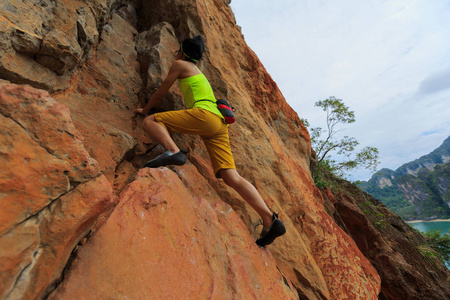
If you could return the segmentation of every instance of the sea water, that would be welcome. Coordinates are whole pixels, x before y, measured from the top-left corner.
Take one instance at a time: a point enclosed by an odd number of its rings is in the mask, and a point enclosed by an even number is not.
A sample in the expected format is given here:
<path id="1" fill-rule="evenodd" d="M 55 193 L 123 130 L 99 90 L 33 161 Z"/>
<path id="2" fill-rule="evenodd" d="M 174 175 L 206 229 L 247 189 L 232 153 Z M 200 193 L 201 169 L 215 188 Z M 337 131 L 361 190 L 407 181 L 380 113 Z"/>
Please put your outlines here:
<path id="1" fill-rule="evenodd" d="M 432 230 L 440 230 L 440 234 L 448 233 L 450 234 L 449 229 L 450 231 L 450 220 L 446 220 L 442 221 L 436 221 L 420 222 L 416 222 L 408 223 L 408 224 L 422 232 L 426 233 Z M 446 267 L 450 269 L 450 263 L 446 263 Z"/>
<path id="2" fill-rule="evenodd" d="M 440 234 L 449 233 L 450 227 L 450 220 L 446 220 L 444 221 L 438 221 L 420 222 L 416 222 L 408 223 L 408 224 L 417 229 L 425 233 L 426 233 L 432 230 L 440 230 Z"/>

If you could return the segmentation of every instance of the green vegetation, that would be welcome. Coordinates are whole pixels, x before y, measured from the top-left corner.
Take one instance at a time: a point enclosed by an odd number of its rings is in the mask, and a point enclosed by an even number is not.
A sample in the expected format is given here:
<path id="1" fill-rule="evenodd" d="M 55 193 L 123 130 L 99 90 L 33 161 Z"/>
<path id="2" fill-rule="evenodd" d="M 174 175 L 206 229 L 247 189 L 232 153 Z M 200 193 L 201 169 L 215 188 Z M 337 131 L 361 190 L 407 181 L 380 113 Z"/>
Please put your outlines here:
<path id="1" fill-rule="evenodd" d="M 440 260 L 442 261 L 438 253 L 432 249 L 427 245 L 425 246 L 417 246 L 417 248 L 422 255 L 423 256 L 429 261 L 436 265 L 436 260 Z"/>
<path id="2" fill-rule="evenodd" d="M 438 164 L 434 166 L 434 170 L 430 171 L 426 169 L 419 170 L 418 176 L 429 188 L 433 194 L 437 195 L 441 195 L 441 200 L 445 202 L 450 202 L 450 164 Z"/>
<path id="3" fill-rule="evenodd" d="M 312 171 L 312 174 L 315 185 L 320 189 L 322 189 L 328 186 L 328 181 L 325 175 L 326 173 L 331 172 L 331 167 L 327 163 L 326 161 L 324 162 L 320 162 L 316 165 L 314 167 Z"/>
<path id="4" fill-rule="evenodd" d="M 430 232 L 426 233 L 422 233 L 430 247 L 438 254 L 436 256 L 440 259 L 445 263 L 450 263 L 450 229 L 448 233 L 441 234 L 440 230 L 431 230 Z M 432 255 L 434 253 L 427 253 L 428 255 Z"/>
<path id="5" fill-rule="evenodd" d="M 325 130 L 320 127 L 310 128 L 311 140 L 311 144 L 316 153 L 317 159 L 317 163 L 316 168 L 320 168 L 315 173 L 320 173 L 320 169 L 328 169 L 334 174 L 340 177 L 344 177 L 344 172 L 357 168 L 362 167 L 375 170 L 378 163 L 378 150 L 373 147 L 366 147 L 358 152 L 355 151 L 359 143 L 355 138 L 346 136 L 338 140 L 335 135 L 343 130 L 337 127 L 341 124 L 349 124 L 355 122 L 355 114 L 343 103 L 342 99 L 338 99 L 334 97 L 330 97 L 329 99 L 317 101 L 314 106 L 322 108 L 326 113 L 327 129 Z M 309 122 L 305 119 L 302 120 L 306 127 L 309 127 Z M 324 183 L 319 181 L 319 185 Z"/>
<path id="6" fill-rule="evenodd" d="M 383 230 L 386 224 L 386 221 L 383 219 L 378 220 L 380 221 L 375 222 L 375 224 L 374 224 L 378 229 Z"/>
<path id="7" fill-rule="evenodd" d="M 440 176 L 436 177 L 434 172 L 420 170 L 418 177 L 411 175 L 404 175 L 396 179 L 391 179 L 392 185 L 380 187 L 378 183 L 379 179 L 377 178 L 361 185 L 362 189 L 381 201 L 391 210 L 406 220 L 436 218 L 440 218 L 445 219 L 450 218 L 450 210 L 444 199 L 449 195 L 443 197 L 439 190 L 439 182 L 442 186 L 443 177 Z M 406 187 L 403 192 L 399 187 Z"/>
<path id="8" fill-rule="evenodd" d="M 384 186 L 383 188 L 379 188 L 375 181 L 370 181 L 370 182 L 362 186 L 362 189 L 373 196 L 381 201 L 391 210 L 402 217 L 404 219 L 408 220 L 417 218 L 417 214 L 415 209 L 413 205 L 405 198 L 399 187 L 395 184 L 391 186 Z"/>
<path id="9" fill-rule="evenodd" d="M 368 182 L 360 182 L 359 187 L 381 201 L 390 209 L 406 220 L 429 219 L 446 219 L 450 218 L 450 209 L 448 203 L 450 203 L 450 163 L 444 158 L 450 156 L 450 137 L 444 141 L 442 145 L 427 155 L 413 161 L 405 164 L 395 171 L 387 169 L 383 169 L 374 174 Z"/>
<path id="10" fill-rule="evenodd" d="M 337 178 L 340 178 L 333 173 L 333 168 L 328 161 L 321 161 L 314 166 L 312 170 L 312 176 L 315 184 L 319 189 L 323 189 L 326 187 L 330 188 L 333 193 L 340 192 L 341 188 L 337 183 Z"/>

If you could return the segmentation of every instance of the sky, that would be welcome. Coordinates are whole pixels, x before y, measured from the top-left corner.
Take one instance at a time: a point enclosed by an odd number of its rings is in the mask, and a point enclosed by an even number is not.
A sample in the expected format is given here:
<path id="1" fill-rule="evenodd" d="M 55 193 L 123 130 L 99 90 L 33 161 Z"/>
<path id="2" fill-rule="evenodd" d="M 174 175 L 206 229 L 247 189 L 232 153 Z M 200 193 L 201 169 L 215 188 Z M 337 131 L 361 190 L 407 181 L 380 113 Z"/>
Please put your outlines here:
<path id="1" fill-rule="evenodd" d="M 379 169 L 384 168 L 395 170 L 405 163 L 415 160 L 439 147 L 450 134 L 450 0 L 333 0 L 233 0 L 230 4 L 247 43 L 257 55 L 282 92 L 287 101 L 300 117 L 307 119 L 311 127 L 326 127 L 326 114 L 315 103 L 333 96 L 342 100 L 355 114 L 356 122 L 341 126 L 342 131 L 338 137 L 348 136 L 356 138 L 362 147 L 371 145 L 379 150 Z M 346 177 L 351 180 L 368 180 L 374 172 L 360 168 Z"/>

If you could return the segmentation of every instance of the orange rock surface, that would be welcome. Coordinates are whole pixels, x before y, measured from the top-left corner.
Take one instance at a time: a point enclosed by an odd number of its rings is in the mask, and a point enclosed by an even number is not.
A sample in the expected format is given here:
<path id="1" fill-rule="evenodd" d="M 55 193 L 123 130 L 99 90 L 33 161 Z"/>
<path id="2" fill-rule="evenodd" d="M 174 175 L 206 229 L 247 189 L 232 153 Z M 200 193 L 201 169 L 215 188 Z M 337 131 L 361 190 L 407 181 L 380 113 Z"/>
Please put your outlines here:
<path id="1" fill-rule="evenodd" d="M 83 146 L 82 138 L 74 127 L 67 107 L 49 97 L 48 93 L 30 87 L 5 84 L 0 84 L 0 148 L 2 167 L 0 171 L 0 188 L 1 192 L 0 215 L 0 296 L 6 299 L 31 299 L 43 294 L 60 276 L 72 251 L 78 243 L 102 217 L 108 214 L 114 206 L 115 197 L 111 185 L 104 175 L 99 173 L 97 163 L 87 153 Z"/>
<path id="2" fill-rule="evenodd" d="M 73 268 L 63 283 L 49 299 L 84 299 L 90 295 L 94 298 L 118 299 L 126 296 L 132 299 L 259 299 L 296 299 L 295 292 L 286 286 L 270 251 L 263 251 L 258 248 L 238 215 L 225 202 L 192 196 L 178 176 L 189 176 L 183 169 L 175 173 L 166 168 L 152 169 L 144 169 L 138 172 L 136 179 L 120 194 L 120 203 L 107 221 L 86 244 L 80 249 Z M 191 171 L 196 172 L 192 166 Z"/>

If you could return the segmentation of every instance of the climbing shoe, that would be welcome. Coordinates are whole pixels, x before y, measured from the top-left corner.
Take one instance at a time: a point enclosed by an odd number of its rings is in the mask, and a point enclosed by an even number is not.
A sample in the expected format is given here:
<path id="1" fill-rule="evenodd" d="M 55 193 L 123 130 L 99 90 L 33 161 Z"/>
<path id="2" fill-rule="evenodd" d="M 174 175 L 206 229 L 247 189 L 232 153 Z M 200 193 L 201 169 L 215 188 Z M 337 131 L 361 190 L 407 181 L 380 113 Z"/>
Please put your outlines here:
<path id="1" fill-rule="evenodd" d="M 272 219 L 273 221 L 270 227 L 264 227 L 261 233 L 261 234 L 260 238 L 256 241 L 257 246 L 263 247 L 272 243 L 277 237 L 281 236 L 286 233 L 286 229 L 283 223 L 278 219 L 278 215 L 274 212 L 273 215 Z"/>
<path id="2" fill-rule="evenodd" d="M 169 149 L 167 151 L 153 159 L 147 162 L 144 166 L 144 167 L 155 168 L 163 166 L 172 165 L 184 165 L 186 162 L 186 151 L 182 150 L 176 153 L 172 153 Z"/>

